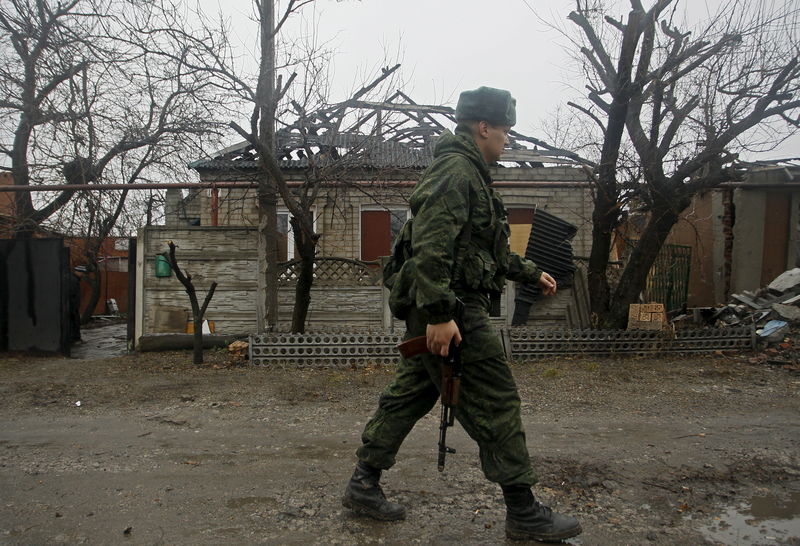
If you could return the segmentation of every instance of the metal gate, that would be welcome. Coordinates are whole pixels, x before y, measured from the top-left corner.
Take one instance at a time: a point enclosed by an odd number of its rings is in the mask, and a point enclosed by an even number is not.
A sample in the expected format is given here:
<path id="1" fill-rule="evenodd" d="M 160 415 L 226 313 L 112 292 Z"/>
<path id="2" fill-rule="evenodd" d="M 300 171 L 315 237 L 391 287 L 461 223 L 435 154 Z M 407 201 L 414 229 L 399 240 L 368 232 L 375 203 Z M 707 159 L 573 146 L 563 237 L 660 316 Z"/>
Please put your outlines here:
<path id="1" fill-rule="evenodd" d="M 70 278 L 68 249 L 64 247 L 62 239 L 0 240 L 0 350 L 24 351 L 36 350 L 69 354 L 69 288 Z"/>
<path id="2" fill-rule="evenodd" d="M 648 275 L 646 287 L 643 293 L 643 301 L 663 303 L 667 311 L 681 308 L 688 301 L 688 293 L 691 259 L 691 246 L 665 244 L 662 248 Z"/>

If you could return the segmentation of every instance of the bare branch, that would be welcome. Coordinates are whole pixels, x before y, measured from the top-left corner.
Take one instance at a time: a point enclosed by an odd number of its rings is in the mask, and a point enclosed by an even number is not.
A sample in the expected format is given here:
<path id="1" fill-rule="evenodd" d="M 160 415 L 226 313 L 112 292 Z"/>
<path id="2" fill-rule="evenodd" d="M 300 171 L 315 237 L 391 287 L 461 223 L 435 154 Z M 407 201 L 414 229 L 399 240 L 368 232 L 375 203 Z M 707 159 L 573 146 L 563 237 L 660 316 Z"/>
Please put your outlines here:
<path id="1" fill-rule="evenodd" d="M 567 105 L 576 109 L 582 112 L 595 122 L 601 130 L 604 135 L 606 131 L 605 124 L 590 110 L 579 105 L 573 102 L 569 101 Z"/>
<path id="2" fill-rule="evenodd" d="M 616 77 L 616 70 L 606 49 L 588 20 L 580 10 L 571 12 L 567 18 L 571 20 L 582 29 L 592 48 L 591 50 L 597 57 L 598 61 L 597 66 L 601 68 L 602 72 L 610 82 Z"/>

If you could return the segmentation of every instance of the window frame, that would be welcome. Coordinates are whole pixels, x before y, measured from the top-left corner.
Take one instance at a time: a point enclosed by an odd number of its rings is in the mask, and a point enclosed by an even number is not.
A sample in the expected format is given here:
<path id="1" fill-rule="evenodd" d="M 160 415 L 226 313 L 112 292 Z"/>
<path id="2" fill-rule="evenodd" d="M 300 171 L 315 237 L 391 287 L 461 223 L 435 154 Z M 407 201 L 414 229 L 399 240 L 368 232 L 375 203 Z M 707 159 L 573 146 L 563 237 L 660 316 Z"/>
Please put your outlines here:
<path id="1" fill-rule="evenodd" d="M 411 218 L 411 210 L 408 204 L 403 205 L 387 205 L 383 206 L 379 205 L 361 205 L 359 210 L 358 219 L 359 224 L 358 229 L 358 234 L 357 238 L 358 244 L 358 259 L 365 262 L 363 255 L 363 212 L 388 212 L 391 216 L 394 211 L 400 211 L 405 213 L 405 222 Z M 396 234 L 394 233 L 390 233 L 389 246 L 391 250 L 391 245 Z M 391 226 L 391 219 L 390 221 L 390 228 Z"/>

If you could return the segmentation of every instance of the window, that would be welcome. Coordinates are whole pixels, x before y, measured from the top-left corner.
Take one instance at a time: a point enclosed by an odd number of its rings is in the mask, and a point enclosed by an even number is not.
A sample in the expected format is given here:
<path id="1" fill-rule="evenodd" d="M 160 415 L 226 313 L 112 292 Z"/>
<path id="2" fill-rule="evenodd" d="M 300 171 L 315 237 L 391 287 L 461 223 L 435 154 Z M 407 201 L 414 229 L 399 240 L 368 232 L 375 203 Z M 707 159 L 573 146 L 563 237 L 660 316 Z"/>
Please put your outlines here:
<path id="1" fill-rule="evenodd" d="M 294 244 L 290 245 L 288 243 L 290 237 L 293 242 L 293 233 L 289 221 L 289 212 L 278 212 L 277 217 L 278 245 L 278 262 L 286 261 L 294 257 Z"/>
<path id="2" fill-rule="evenodd" d="M 279 210 L 277 214 L 278 246 L 278 261 L 286 261 L 294 259 L 296 255 L 296 248 L 294 244 L 294 238 L 293 229 L 289 220 L 291 216 L 289 212 Z M 314 228 L 316 231 L 316 217 L 314 214 Z M 315 213 L 312 208 L 312 215 Z"/>
<path id="3" fill-rule="evenodd" d="M 377 260 L 380 256 L 390 256 L 392 242 L 410 216 L 410 210 L 406 208 L 376 209 L 361 209 L 361 248 L 360 256 L 362 260 L 367 261 Z"/>

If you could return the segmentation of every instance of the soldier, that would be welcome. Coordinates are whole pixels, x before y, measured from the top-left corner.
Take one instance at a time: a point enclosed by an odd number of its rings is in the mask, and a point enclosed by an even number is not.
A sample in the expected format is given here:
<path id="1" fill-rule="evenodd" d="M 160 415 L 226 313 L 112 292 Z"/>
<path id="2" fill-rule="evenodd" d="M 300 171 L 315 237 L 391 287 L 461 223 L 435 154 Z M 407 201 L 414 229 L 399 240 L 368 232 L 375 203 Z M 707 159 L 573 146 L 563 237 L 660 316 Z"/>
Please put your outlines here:
<path id="1" fill-rule="evenodd" d="M 485 87 L 461 93 L 456 109 L 456 134 L 445 131 L 436 144 L 433 164 L 425 171 L 412 196 L 411 257 L 405 261 L 391 284 L 390 305 L 395 316 L 406 320 L 406 339 L 424 334 L 431 353 L 400 360 L 394 379 L 380 397 L 378 409 L 363 431 L 362 444 L 357 451 L 358 462 L 343 497 L 344 506 L 374 518 L 388 521 L 405 519 L 405 508 L 386 499 L 379 484 L 380 472 L 393 466 L 399 446 L 418 420 L 431 410 L 439 397 L 441 356 L 447 356 L 451 341 L 460 346 L 463 372 L 456 418 L 478 445 L 482 469 L 486 477 L 501 486 L 507 509 L 506 532 L 507 538 L 558 541 L 578 535 L 583 530 L 575 518 L 558 514 L 536 501 L 530 488 L 538 480 L 531 466 L 520 416 L 520 399 L 500 341 L 489 321 L 490 300 L 502 291 L 506 278 L 523 282 L 538 282 L 546 296 L 556 293 L 556 282 L 551 276 L 509 250 L 506 211 L 498 194 L 490 186 L 489 166 L 498 160 L 507 142 L 508 131 L 516 122 L 516 102 L 508 91 Z M 462 333 L 456 325 L 457 298 L 463 302 Z"/>

